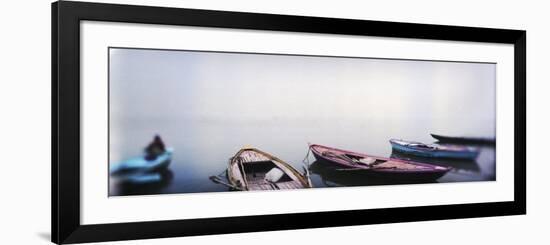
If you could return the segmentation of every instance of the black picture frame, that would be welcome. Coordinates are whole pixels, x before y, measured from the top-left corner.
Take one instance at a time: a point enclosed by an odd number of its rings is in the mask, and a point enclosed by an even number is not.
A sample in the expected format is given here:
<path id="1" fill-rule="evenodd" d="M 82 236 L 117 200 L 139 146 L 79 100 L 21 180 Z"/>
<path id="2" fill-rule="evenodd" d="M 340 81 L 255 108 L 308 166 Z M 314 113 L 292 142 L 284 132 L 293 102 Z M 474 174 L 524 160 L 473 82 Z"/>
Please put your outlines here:
<path id="1" fill-rule="evenodd" d="M 526 30 L 513 30 L 389 22 L 234 12 L 108 4 L 62 1 L 52 3 L 52 162 L 51 166 L 52 182 L 52 218 L 51 223 L 52 243 L 74 243 L 153 238 L 280 230 L 403 222 L 526 214 Z M 388 37 L 514 44 L 514 120 L 515 124 L 514 133 L 514 201 L 410 207 L 321 212 L 178 220 L 87 225 L 80 224 L 80 50 L 80 24 L 83 20 L 227 28 L 314 33 Z"/>

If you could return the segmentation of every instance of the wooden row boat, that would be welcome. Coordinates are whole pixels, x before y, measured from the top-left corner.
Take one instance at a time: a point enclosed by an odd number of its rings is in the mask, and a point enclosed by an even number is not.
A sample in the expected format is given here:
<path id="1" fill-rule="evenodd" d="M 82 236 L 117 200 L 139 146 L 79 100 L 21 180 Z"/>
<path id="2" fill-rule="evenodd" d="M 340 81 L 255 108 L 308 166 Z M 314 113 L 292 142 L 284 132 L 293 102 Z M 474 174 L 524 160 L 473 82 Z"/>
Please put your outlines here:
<path id="1" fill-rule="evenodd" d="M 316 144 L 310 144 L 309 147 L 314 156 L 318 161 L 336 165 L 340 167 L 339 171 L 359 171 L 366 177 L 385 179 L 389 181 L 396 180 L 427 181 L 432 181 L 438 179 L 448 172 L 451 168 L 422 163 L 383 157 L 374 156 L 330 147 Z"/>
<path id="2" fill-rule="evenodd" d="M 426 144 L 419 142 L 410 141 L 394 139 L 391 139 L 390 142 L 393 150 L 404 153 L 424 157 L 444 158 L 465 159 L 476 159 L 480 151 L 472 147 L 453 145 Z"/>
<path id="3" fill-rule="evenodd" d="M 495 144 L 495 140 L 494 138 L 490 138 L 470 137 L 465 137 L 447 136 L 435 134 L 430 134 L 432 137 L 442 143 L 446 143 L 467 144 Z"/>
<path id="4" fill-rule="evenodd" d="M 235 189 L 250 191 L 261 190 L 277 190 L 292 189 L 311 188 L 312 186 L 307 169 L 303 175 L 289 164 L 278 158 L 270 154 L 255 148 L 242 148 L 230 159 L 227 171 L 228 175 L 228 180 Z"/>

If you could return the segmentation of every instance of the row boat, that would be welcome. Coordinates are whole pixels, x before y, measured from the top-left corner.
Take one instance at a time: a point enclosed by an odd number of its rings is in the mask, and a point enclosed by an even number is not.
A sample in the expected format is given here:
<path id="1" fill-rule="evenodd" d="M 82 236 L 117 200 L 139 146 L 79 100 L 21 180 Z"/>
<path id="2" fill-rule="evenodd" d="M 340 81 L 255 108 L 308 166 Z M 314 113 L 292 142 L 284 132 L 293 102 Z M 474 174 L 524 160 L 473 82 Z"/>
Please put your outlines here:
<path id="1" fill-rule="evenodd" d="M 289 164 L 278 158 L 270 154 L 255 148 L 248 147 L 240 149 L 230 160 L 227 172 L 230 185 L 239 190 L 251 191 L 260 190 L 273 190 L 311 188 L 312 186 L 307 169 L 303 175 Z"/>
<path id="2" fill-rule="evenodd" d="M 480 172 L 480 167 L 477 162 L 473 159 L 462 159 L 444 158 L 440 158 L 422 157 L 409 154 L 403 153 L 396 151 L 392 151 L 390 157 L 393 158 L 411 161 L 437 165 L 442 166 L 452 167 L 456 171 Z"/>
<path id="3" fill-rule="evenodd" d="M 167 148 L 166 151 L 155 158 L 151 160 L 146 159 L 146 157 L 142 156 L 130 159 L 114 164 L 110 165 L 109 173 L 113 176 L 117 176 L 121 177 L 126 178 L 130 181 L 132 180 L 136 180 L 136 182 L 149 182 L 153 180 L 158 179 L 158 175 L 152 174 L 145 175 L 145 174 L 160 171 L 166 169 L 169 165 L 171 161 L 173 152 L 173 148 Z"/>
<path id="4" fill-rule="evenodd" d="M 395 139 L 391 139 L 390 142 L 393 150 L 404 153 L 424 157 L 444 158 L 465 159 L 474 159 L 478 157 L 479 151 L 472 147 L 452 145 L 426 144 L 420 142 L 401 140 Z"/>
<path id="5" fill-rule="evenodd" d="M 339 171 L 360 171 L 362 175 L 367 175 L 364 177 L 370 177 L 384 179 L 389 181 L 396 180 L 425 181 L 432 181 L 438 179 L 448 172 L 451 168 L 416 162 L 368 155 L 363 153 L 359 153 L 330 147 L 316 144 L 310 144 L 309 147 L 317 161 L 333 164 L 340 167 Z"/>
<path id="6" fill-rule="evenodd" d="M 447 136 L 435 134 L 430 134 L 432 137 L 442 143 L 447 143 L 468 144 L 495 144 L 495 140 L 494 138 L 490 138 L 470 137 L 465 137 Z"/>

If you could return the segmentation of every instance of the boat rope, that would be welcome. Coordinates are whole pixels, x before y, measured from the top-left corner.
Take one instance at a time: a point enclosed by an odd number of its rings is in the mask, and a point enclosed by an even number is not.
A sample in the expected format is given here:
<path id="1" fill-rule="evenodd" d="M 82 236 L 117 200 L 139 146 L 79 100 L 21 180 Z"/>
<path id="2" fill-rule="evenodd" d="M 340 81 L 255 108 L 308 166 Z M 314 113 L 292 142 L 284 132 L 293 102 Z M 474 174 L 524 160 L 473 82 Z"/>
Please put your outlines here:
<path id="1" fill-rule="evenodd" d="M 238 186 L 233 185 L 225 182 L 218 177 L 216 176 L 210 176 L 209 179 L 215 183 L 218 184 L 223 185 L 232 189 L 239 190 L 239 191 L 243 191 L 243 189 Z"/>
<path id="2" fill-rule="evenodd" d="M 310 156 L 311 148 L 308 147 L 307 153 L 306 154 L 303 160 L 301 161 L 308 166 L 308 168 L 310 167 L 309 154 Z"/>
<path id="3" fill-rule="evenodd" d="M 215 176 L 222 177 L 227 177 L 227 170 L 223 170 L 222 172 Z"/>

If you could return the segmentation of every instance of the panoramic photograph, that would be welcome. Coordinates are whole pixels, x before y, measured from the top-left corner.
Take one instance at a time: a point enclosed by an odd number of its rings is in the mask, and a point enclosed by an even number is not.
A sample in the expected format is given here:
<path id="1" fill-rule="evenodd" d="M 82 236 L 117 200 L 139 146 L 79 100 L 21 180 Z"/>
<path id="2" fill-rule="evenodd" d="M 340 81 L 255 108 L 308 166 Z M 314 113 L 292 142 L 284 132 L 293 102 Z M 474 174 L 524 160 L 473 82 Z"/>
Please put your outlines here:
<path id="1" fill-rule="evenodd" d="M 109 152 L 108 166 L 109 196 L 254 191 L 291 191 L 296 189 L 342 187 L 364 187 L 384 185 L 443 184 L 453 182 L 496 181 L 495 143 L 496 139 L 496 63 L 350 57 L 251 53 L 111 47 L 109 51 Z"/>

